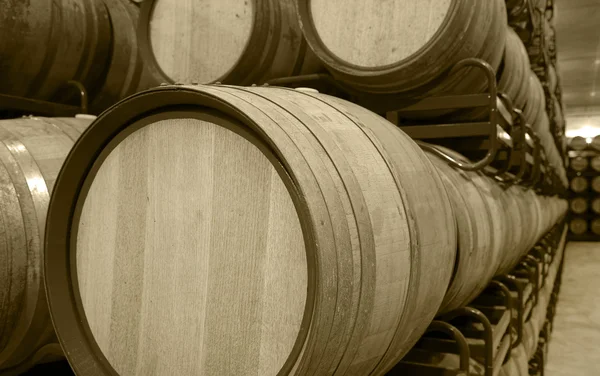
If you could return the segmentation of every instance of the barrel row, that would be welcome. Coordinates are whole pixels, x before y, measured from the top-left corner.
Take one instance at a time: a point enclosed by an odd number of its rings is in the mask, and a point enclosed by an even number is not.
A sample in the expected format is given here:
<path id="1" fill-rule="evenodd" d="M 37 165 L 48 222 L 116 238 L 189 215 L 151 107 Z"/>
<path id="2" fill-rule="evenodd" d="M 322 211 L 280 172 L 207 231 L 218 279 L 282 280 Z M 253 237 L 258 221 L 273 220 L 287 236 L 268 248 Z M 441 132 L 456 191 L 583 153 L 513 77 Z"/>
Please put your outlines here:
<path id="1" fill-rule="evenodd" d="M 573 171 L 578 172 L 586 172 L 590 167 L 592 171 L 600 172 L 600 156 L 595 156 L 590 158 L 583 156 L 577 156 L 570 159 L 570 167 Z"/>
<path id="2" fill-rule="evenodd" d="M 75 104 L 79 104 L 78 92 L 68 85 L 68 81 L 73 80 L 81 82 L 87 90 L 92 111 L 99 112 L 114 104 L 118 100 L 137 91 L 159 84 L 159 80 L 153 77 L 145 67 L 139 53 L 136 32 L 139 10 L 133 2 L 120 0 L 41 0 L 35 1 L 3 0 L 3 10 L 0 15 L 0 30 L 11 38 L 4 38 L 0 44 L 0 80 L 2 84 L 1 93 L 17 96 Z"/>
<path id="3" fill-rule="evenodd" d="M 121 375 L 166 374 L 289 374 L 382 375 L 392 368 L 421 336 L 435 315 L 469 303 L 495 275 L 507 272 L 567 210 L 565 200 L 541 196 L 517 186 L 503 187 L 483 174 L 453 169 L 434 155 L 424 153 L 408 136 L 386 120 L 349 102 L 310 91 L 270 87 L 192 86 L 165 86 L 136 95 L 103 113 L 76 144 L 59 175 L 48 214 L 45 271 L 50 311 L 63 348 L 76 374 L 116 372 Z"/>
<path id="4" fill-rule="evenodd" d="M 72 145 L 92 120 L 76 118 L 31 118 L 0 121 L 0 179 L 2 188 L 0 221 L 0 375 L 24 363 L 34 363 L 51 360 L 61 356 L 48 311 L 43 278 L 43 248 L 46 214 L 56 177 Z"/>
<path id="5" fill-rule="evenodd" d="M 448 166 L 447 162 L 434 154 L 428 153 L 429 157 L 441 176 L 449 195 L 458 229 L 458 250 L 454 276 L 444 300 L 441 314 L 466 305 L 482 292 L 494 276 L 507 274 L 548 230 L 564 215 L 568 207 L 565 201 L 556 197 L 537 196 L 534 192 L 515 185 L 503 186 L 481 172 L 465 171 Z M 465 157 L 446 148 L 435 146 L 458 161 L 468 162 Z"/>
<path id="6" fill-rule="evenodd" d="M 587 191 L 591 189 L 591 190 L 595 192 L 600 193 L 600 176 L 597 176 L 591 179 L 583 176 L 576 176 L 571 180 L 570 185 L 571 190 L 576 193 L 582 193 Z"/>
<path id="7" fill-rule="evenodd" d="M 554 197 L 543 197 L 517 186 L 502 186 L 484 174 L 453 169 L 433 154 L 426 154 L 399 129 L 373 113 L 340 99 L 310 92 L 278 88 L 247 88 L 220 86 L 164 87 L 133 97 L 103 114 L 66 155 L 90 120 L 33 118 L 1 122 L 5 187 L 9 187 L 2 233 L 16 233 L 1 255 L 6 262 L 0 312 L 3 319 L 0 369 L 9 372 L 43 360 L 56 341 L 48 313 L 43 283 L 44 273 L 50 310 L 61 344 L 77 374 L 88 374 L 91 365 L 98 372 L 116 371 L 119 375 L 181 373 L 247 374 L 252 366 L 261 374 L 306 374 L 307 370 L 337 374 L 384 374 L 413 346 L 435 315 L 469 303 L 493 277 L 509 270 L 566 211 L 565 202 Z M 55 189 L 45 225 L 46 209 L 54 184 Z M 45 255 L 41 245 L 47 225 Z M 171 354 L 156 361 L 155 353 Z M 445 149 L 457 159 L 465 158 Z"/>
<path id="8" fill-rule="evenodd" d="M 578 235 L 582 235 L 590 231 L 596 235 L 600 235 L 600 218 L 596 218 L 591 220 L 585 218 L 575 217 L 570 220 L 570 229 L 573 234 Z"/>
<path id="9" fill-rule="evenodd" d="M 576 197 L 570 200 L 570 209 L 572 213 L 579 214 L 583 214 L 591 210 L 593 213 L 600 214 L 600 197 L 596 197 L 592 199 L 588 199 L 584 197 Z"/>
<path id="10" fill-rule="evenodd" d="M 600 150 L 600 135 L 599 135 L 592 138 L 589 144 L 585 138 L 580 136 L 576 136 L 569 139 L 568 146 L 573 150 L 579 151 L 584 150 L 588 147 L 593 150 Z"/>
<path id="11" fill-rule="evenodd" d="M 522 109 L 527 122 L 537 134 L 544 149 L 548 162 L 559 175 L 566 180 L 566 173 L 563 160 L 552 133 L 549 116 L 546 107 L 545 91 L 539 79 L 531 69 L 526 49 L 518 35 L 510 28 L 507 34 L 503 65 L 499 73 L 500 79 L 498 85 L 499 90 L 507 94 L 513 101 L 516 108 Z"/>

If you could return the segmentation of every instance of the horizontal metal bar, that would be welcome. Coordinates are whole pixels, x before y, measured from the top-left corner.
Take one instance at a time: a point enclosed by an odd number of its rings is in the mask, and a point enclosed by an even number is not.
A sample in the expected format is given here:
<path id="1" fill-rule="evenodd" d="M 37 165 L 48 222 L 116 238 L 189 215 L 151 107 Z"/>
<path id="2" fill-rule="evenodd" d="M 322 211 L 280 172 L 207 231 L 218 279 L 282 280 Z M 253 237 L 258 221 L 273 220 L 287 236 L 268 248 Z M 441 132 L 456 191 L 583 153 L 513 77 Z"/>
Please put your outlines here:
<path id="1" fill-rule="evenodd" d="M 419 139 L 431 139 L 442 138 L 463 137 L 488 136 L 490 132 L 490 128 L 491 124 L 488 122 L 477 122 L 473 123 L 440 124 L 434 125 L 426 125 L 404 126 L 399 128 L 412 138 Z"/>
<path id="2" fill-rule="evenodd" d="M 417 375 L 438 376 L 461 376 L 465 373 L 458 369 L 449 369 L 440 367 L 433 365 L 409 362 L 405 361 L 400 361 L 391 371 L 387 373 L 388 376 L 399 375 L 397 376 L 411 374 Z"/>
<path id="3" fill-rule="evenodd" d="M 44 101 L 33 99 L 14 96 L 4 94 L 0 94 L 0 110 L 9 111 L 17 111 L 35 115 L 58 116 L 73 116 L 81 112 L 80 107 Z"/>
<path id="4" fill-rule="evenodd" d="M 444 96 L 438 96 L 416 99 L 413 101 L 398 101 L 398 112 L 428 111 L 432 110 L 449 109 L 454 109 L 480 107 L 485 107 L 490 105 L 490 94 L 467 94 L 466 95 Z"/>

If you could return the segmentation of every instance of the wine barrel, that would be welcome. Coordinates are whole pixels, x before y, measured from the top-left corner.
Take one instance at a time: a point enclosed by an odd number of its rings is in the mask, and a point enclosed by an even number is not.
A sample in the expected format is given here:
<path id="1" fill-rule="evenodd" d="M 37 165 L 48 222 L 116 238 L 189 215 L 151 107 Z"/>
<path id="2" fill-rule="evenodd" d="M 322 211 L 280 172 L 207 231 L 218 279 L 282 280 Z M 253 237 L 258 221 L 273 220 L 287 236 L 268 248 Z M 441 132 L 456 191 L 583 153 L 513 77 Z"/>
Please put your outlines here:
<path id="1" fill-rule="evenodd" d="M 600 198 L 595 198 L 592 202 L 591 207 L 593 212 L 597 214 L 600 214 Z"/>
<path id="2" fill-rule="evenodd" d="M 527 121 L 538 134 L 542 133 L 549 132 L 544 123 L 541 123 L 543 114 L 545 114 L 545 94 L 541 83 L 538 77 L 530 69 L 528 73 L 529 77 L 529 91 L 527 101 L 523 110 L 524 117 Z"/>
<path id="3" fill-rule="evenodd" d="M 588 225 L 586 220 L 581 218 L 575 218 L 570 221 L 570 225 L 569 226 L 572 233 L 576 235 L 581 235 L 587 232 L 588 230 Z"/>
<path id="4" fill-rule="evenodd" d="M 24 363 L 34 364 L 28 360 L 36 357 L 36 353 L 51 342 L 56 342 L 47 306 L 42 274 L 43 246 L 46 213 L 55 179 L 68 152 L 77 138 L 91 121 L 87 119 L 45 118 L 30 117 L 10 120 L 0 120 L 0 177 L 2 188 L 2 209 L 0 217 L 0 269 L 0 373 L 8 372 Z"/>
<path id="5" fill-rule="evenodd" d="M 439 313 L 445 313 L 466 305 L 482 292 L 494 276 L 499 266 L 500 254 L 505 251 L 504 242 L 504 227 L 499 227 L 507 222 L 502 220 L 504 214 L 500 209 L 495 197 L 491 195 L 489 189 L 484 190 L 480 188 L 483 180 L 491 180 L 482 173 L 461 170 L 452 167 L 443 159 L 433 152 L 427 151 L 426 153 L 440 175 L 450 199 L 457 224 L 458 236 L 458 247 L 454 275 Z M 464 156 L 440 146 L 434 147 L 459 160 L 467 160 Z"/>
<path id="6" fill-rule="evenodd" d="M 50 100 L 63 89 L 69 80 L 77 80 L 83 83 L 90 91 L 96 88 L 105 68 L 110 49 L 111 28 L 106 10 L 101 2 L 90 0 L 39 0 L 33 1 L 11 0 L 0 0 L 0 34 L 4 36 L 0 40 L 0 92 L 5 94 Z"/>
<path id="7" fill-rule="evenodd" d="M 368 0 L 297 0 L 299 17 L 304 35 L 310 46 L 334 77 L 360 91 L 374 93 L 426 92 L 430 94 L 453 92 L 464 92 L 473 93 L 485 89 L 486 78 L 478 69 L 470 68 L 457 72 L 441 82 L 442 75 L 462 59 L 477 57 L 487 61 L 494 69 L 498 69 L 504 51 L 507 18 L 504 0 L 492 0 L 483 2 L 474 0 L 444 0 L 433 3 L 413 0 L 403 2 Z"/>
<path id="8" fill-rule="evenodd" d="M 259 84 L 273 78 L 319 72 L 321 65 L 304 41 L 297 19 L 293 0 L 217 0 L 198 2 L 171 0 L 144 1 L 139 24 L 140 47 L 143 58 L 156 71 L 163 82 L 208 83 L 218 82 L 242 85 Z"/>
<path id="9" fill-rule="evenodd" d="M 596 156 L 591 159 L 590 165 L 594 171 L 596 171 L 600 172 L 600 156 Z"/>
<path id="10" fill-rule="evenodd" d="M 571 138 L 569 142 L 569 147 L 574 150 L 583 150 L 587 147 L 587 143 L 586 139 L 580 136 L 576 136 L 572 138 Z"/>
<path id="11" fill-rule="evenodd" d="M 504 54 L 503 63 L 499 70 L 500 78 L 498 85 L 498 90 L 508 95 L 512 99 L 513 104 L 516 108 L 523 109 L 528 100 L 530 91 L 530 81 L 529 77 L 531 69 L 528 55 L 524 45 L 519 37 L 512 28 L 508 28 L 506 35 L 506 45 Z"/>
<path id="12" fill-rule="evenodd" d="M 60 173 L 49 210 L 45 271 L 50 310 L 60 341 L 76 373 L 136 375 L 257 374 L 384 374 L 417 342 L 440 307 L 452 276 L 456 251 L 456 228 L 449 201 L 440 177 L 419 147 L 399 129 L 381 117 L 351 103 L 324 95 L 283 88 L 169 85 L 135 95 L 104 112 L 77 143 Z"/>
<path id="13" fill-rule="evenodd" d="M 600 235 L 600 219 L 597 218 L 593 220 L 590 225 L 590 228 L 593 233 L 597 235 Z"/>
<path id="14" fill-rule="evenodd" d="M 570 183 L 571 190 L 576 193 L 581 193 L 587 190 L 589 185 L 588 180 L 584 177 L 580 176 L 576 176 L 578 177 L 573 178 Z"/>
<path id="15" fill-rule="evenodd" d="M 143 69 L 143 65 L 139 53 L 136 33 L 137 19 L 137 7 L 129 1 L 115 0 L 101 0 L 105 5 L 108 11 L 113 31 L 112 48 L 107 71 L 98 94 L 92 95 L 90 105 L 93 111 L 100 112 L 111 106 L 120 100 L 142 89 L 157 85 L 161 82 L 152 82 L 143 87 L 139 87 Z"/>
<path id="16" fill-rule="evenodd" d="M 600 193 L 600 176 L 597 176 L 593 178 L 591 184 L 592 190 L 598 193 Z"/>
<path id="17" fill-rule="evenodd" d="M 572 169 L 576 171 L 581 172 L 587 169 L 589 165 L 588 159 L 587 158 L 578 156 L 572 159 L 571 160 L 571 165 Z"/>
<path id="18" fill-rule="evenodd" d="M 600 135 L 596 135 L 592 140 L 591 145 L 593 149 L 600 151 Z"/>
<path id="19" fill-rule="evenodd" d="M 570 207 L 572 212 L 577 214 L 581 214 L 585 213 L 588 209 L 588 203 L 586 199 L 582 197 L 578 197 L 571 200 L 571 202 Z"/>

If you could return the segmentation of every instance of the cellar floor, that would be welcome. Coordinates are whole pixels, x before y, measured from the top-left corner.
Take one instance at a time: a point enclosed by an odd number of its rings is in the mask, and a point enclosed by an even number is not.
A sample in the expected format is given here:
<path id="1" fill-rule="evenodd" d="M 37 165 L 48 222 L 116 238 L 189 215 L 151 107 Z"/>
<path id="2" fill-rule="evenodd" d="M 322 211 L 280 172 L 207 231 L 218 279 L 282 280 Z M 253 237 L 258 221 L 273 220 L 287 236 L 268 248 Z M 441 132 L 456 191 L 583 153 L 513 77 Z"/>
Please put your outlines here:
<path id="1" fill-rule="evenodd" d="M 567 246 L 562 282 L 549 350 L 546 372 L 545 376 L 596 376 L 600 374 L 600 243 L 586 242 L 570 242 Z"/>

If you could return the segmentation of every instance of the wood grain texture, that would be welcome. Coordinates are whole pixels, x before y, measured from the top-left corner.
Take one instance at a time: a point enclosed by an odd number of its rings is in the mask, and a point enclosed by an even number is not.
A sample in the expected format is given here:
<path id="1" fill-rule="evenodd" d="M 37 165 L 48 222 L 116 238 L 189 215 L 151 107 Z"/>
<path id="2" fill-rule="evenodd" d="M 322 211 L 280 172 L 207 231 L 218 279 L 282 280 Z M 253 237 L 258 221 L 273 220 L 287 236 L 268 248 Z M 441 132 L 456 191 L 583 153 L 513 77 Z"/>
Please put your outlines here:
<path id="1" fill-rule="evenodd" d="M 34 361 L 30 359 L 38 349 L 51 342 L 56 342 L 46 303 L 41 265 L 43 260 L 42 243 L 44 236 L 46 211 L 54 182 L 62 163 L 75 141 L 54 124 L 62 123 L 62 119 L 36 118 L 17 119 L 0 121 L 0 195 L 3 207 L 0 217 L 0 259 L 2 266 L 0 277 L 0 370 L 17 367 L 21 369 L 33 366 Z M 72 120 L 81 128 L 89 125 L 90 120 Z"/>
<path id="2" fill-rule="evenodd" d="M 120 375 L 205 374 L 276 375 L 283 365 L 286 374 L 383 375 L 415 344 L 438 311 L 451 278 L 456 250 L 456 230 L 449 201 L 440 177 L 418 146 L 396 127 L 379 116 L 357 106 L 332 97 L 280 88 L 217 86 L 176 86 L 177 90 L 206 95 L 244 115 L 242 127 L 259 136 L 290 177 L 293 190 L 285 189 L 270 160 L 241 136 L 223 128 L 225 113 L 210 116 L 205 107 L 197 107 L 195 118 L 167 115 L 126 136 L 108 155 L 95 175 L 89 175 L 90 190 L 79 200 L 82 205 L 75 239 L 80 296 L 91 331 L 103 354 Z M 298 337 L 306 300 L 311 299 L 306 337 Z M 84 363 L 73 363 L 75 371 L 86 368 Z M 290 197 L 299 197 L 295 208 Z M 64 342 L 69 356 L 71 344 Z M 313 240 L 302 243 L 303 236 Z"/>
<path id="3" fill-rule="evenodd" d="M 364 67 L 379 67 L 396 63 L 413 55 L 431 41 L 449 15 L 452 0 L 437 1 L 433 0 L 420 1 L 414 0 L 389 1 L 385 2 L 378 1 L 312 0 L 310 4 L 312 19 L 316 31 L 324 43 L 334 55 L 348 63 Z"/>
<path id="4" fill-rule="evenodd" d="M 207 83 L 218 82 L 245 85 L 264 83 L 267 79 L 320 71 L 320 64 L 304 43 L 297 19 L 293 0 L 210 0 L 192 1 L 159 0 L 155 3 L 149 23 L 149 46 L 141 47 L 151 49 L 159 69 L 166 76 L 164 81 L 190 83 Z"/>
<path id="5" fill-rule="evenodd" d="M 112 151 L 98 172 L 84 204 L 79 225 L 77 261 L 80 287 L 86 315 L 100 347 L 112 365 L 122 375 L 173 374 L 274 374 L 281 368 L 296 340 L 306 301 L 307 271 L 303 239 L 299 221 L 290 196 L 274 168 L 263 154 L 247 140 L 218 125 L 196 120 L 181 119 L 156 122 L 134 133 Z"/>
<path id="6" fill-rule="evenodd" d="M 506 10 L 504 1 L 496 0 L 483 2 L 470 0 L 436 1 L 351 1 L 297 0 L 304 35 L 313 50 L 335 77 L 361 91 L 372 93 L 387 93 L 416 92 L 434 94 L 453 92 L 477 92 L 485 88 L 485 77 L 477 70 L 468 68 L 451 75 L 443 82 L 432 83 L 459 61 L 466 58 L 478 57 L 490 63 L 495 70 L 499 67 L 504 50 L 506 27 Z"/>
<path id="7" fill-rule="evenodd" d="M 177 82 L 212 82 L 223 76 L 237 64 L 248 44 L 257 13 L 261 11 L 253 1 L 226 0 L 226 1 L 161 0 L 156 3 L 150 25 L 152 47 L 158 62 L 167 75 Z"/>

